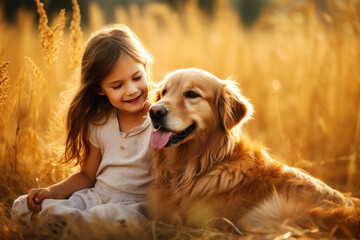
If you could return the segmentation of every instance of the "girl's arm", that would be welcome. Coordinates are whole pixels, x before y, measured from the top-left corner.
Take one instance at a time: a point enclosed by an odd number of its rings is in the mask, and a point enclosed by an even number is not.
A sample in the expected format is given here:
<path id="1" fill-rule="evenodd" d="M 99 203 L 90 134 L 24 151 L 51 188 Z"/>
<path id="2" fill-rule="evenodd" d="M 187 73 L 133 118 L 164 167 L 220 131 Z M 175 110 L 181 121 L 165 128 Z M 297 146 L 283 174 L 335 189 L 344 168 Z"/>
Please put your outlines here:
<path id="1" fill-rule="evenodd" d="M 101 153 L 101 149 L 97 148 L 90 143 L 90 148 L 88 157 L 85 160 L 80 172 L 74 174 L 62 181 L 47 188 L 32 189 L 29 193 L 27 197 L 27 202 L 28 208 L 32 211 L 37 212 L 41 210 L 39 203 L 45 198 L 58 199 L 65 199 L 71 196 L 76 191 L 94 186 L 96 179 L 96 173 L 100 164 L 102 158 Z"/>

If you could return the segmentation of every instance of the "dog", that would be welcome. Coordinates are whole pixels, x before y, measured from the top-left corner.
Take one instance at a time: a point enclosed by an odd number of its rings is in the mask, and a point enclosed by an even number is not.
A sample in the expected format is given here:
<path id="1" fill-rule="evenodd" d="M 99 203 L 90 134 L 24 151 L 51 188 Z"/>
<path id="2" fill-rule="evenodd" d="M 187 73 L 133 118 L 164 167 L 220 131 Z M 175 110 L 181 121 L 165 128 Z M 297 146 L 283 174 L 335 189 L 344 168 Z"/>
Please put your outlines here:
<path id="1" fill-rule="evenodd" d="M 333 189 L 321 181 L 296 168 L 288 166 L 271 158 L 259 145 L 252 143 L 241 131 L 241 125 L 251 118 L 253 107 L 241 93 L 236 83 L 230 79 L 222 80 L 208 72 L 200 69 L 191 68 L 177 70 L 166 76 L 156 93 L 156 102 L 151 106 L 149 113 L 154 129 L 151 138 L 155 179 L 149 189 L 147 207 L 152 219 L 176 225 L 199 227 L 211 226 L 224 230 L 234 227 L 240 231 L 270 233 L 283 230 L 287 226 L 298 229 L 317 229 L 328 232 L 332 231 L 347 237 L 359 236 L 360 208 L 359 199 L 350 196 Z"/>

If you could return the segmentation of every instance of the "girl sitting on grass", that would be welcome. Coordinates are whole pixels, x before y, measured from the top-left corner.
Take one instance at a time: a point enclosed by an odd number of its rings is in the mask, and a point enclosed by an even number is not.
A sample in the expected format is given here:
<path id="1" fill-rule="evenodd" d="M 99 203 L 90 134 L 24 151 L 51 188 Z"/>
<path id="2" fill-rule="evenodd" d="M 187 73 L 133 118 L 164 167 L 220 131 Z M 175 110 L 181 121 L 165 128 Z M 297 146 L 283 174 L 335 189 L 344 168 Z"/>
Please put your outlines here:
<path id="1" fill-rule="evenodd" d="M 81 170 L 61 182 L 49 187 L 32 189 L 28 195 L 24 195 L 15 200 L 12 209 L 12 219 L 22 218 L 29 222 L 36 217 L 63 215 L 77 216 L 89 221 L 95 216 L 105 220 L 129 220 L 142 221 L 146 220 L 142 207 L 145 201 L 146 188 L 153 179 L 151 172 L 151 159 L 150 136 L 152 129 L 147 113 L 151 104 L 148 100 L 149 84 L 148 73 L 151 56 L 133 32 L 124 25 L 111 25 L 93 34 L 86 45 L 82 59 L 81 76 L 81 85 L 68 110 L 67 119 L 67 135 L 65 153 L 65 163 L 74 160 L 81 166 Z"/>

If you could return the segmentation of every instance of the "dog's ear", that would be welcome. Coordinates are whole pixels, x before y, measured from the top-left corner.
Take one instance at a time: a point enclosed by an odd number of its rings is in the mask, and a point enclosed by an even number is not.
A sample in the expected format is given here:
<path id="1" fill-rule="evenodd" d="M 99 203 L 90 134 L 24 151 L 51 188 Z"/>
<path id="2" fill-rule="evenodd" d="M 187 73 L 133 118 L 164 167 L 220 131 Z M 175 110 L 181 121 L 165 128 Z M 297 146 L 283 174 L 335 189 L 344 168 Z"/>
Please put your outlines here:
<path id="1" fill-rule="evenodd" d="M 243 123 L 250 118 L 253 111 L 253 107 L 252 106 L 247 99 L 240 94 L 240 91 L 236 84 L 229 80 L 225 80 L 222 84 L 222 88 L 220 93 L 218 105 L 218 111 L 220 120 L 223 126 L 226 131 L 230 131 L 233 127 L 241 122 Z"/>

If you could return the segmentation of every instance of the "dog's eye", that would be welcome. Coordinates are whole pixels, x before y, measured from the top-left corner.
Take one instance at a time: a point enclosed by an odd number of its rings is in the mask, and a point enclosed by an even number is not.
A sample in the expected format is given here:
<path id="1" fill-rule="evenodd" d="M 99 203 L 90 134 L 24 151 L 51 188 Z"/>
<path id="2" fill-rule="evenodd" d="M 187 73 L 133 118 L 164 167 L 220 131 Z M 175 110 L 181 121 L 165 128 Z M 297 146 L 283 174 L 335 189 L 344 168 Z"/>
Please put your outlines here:
<path id="1" fill-rule="evenodd" d="M 163 89 L 161 94 L 163 97 L 166 93 L 166 89 Z"/>
<path id="2" fill-rule="evenodd" d="M 188 92 L 187 90 L 184 94 L 186 98 L 195 98 L 200 97 L 200 95 L 194 91 L 190 90 Z"/>

